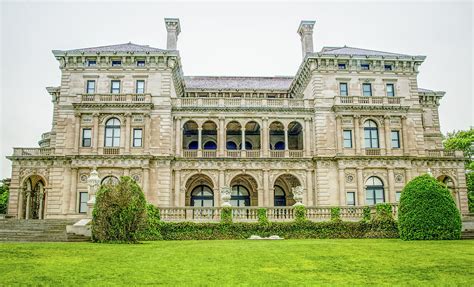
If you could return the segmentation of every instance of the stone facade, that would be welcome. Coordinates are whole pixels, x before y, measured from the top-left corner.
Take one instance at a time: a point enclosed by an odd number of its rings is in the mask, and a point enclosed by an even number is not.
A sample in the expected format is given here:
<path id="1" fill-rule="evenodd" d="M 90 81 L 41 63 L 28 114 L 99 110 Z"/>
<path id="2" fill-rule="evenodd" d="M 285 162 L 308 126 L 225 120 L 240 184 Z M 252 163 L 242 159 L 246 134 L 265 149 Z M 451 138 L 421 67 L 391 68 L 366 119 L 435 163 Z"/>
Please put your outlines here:
<path id="1" fill-rule="evenodd" d="M 303 60 L 295 77 L 183 77 L 177 41 L 181 28 L 178 19 L 165 19 L 168 35 L 167 51 L 130 43 L 118 45 L 65 51 L 53 51 L 62 72 L 60 87 L 48 87 L 54 107 L 52 130 L 42 135 L 39 148 L 15 148 L 13 155 L 8 157 L 12 162 L 11 191 L 8 214 L 20 218 L 81 218 L 86 216 L 84 205 L 87 200 L 87 178 L 94 168 L 101 178 L 131 175 L 142 187 L 149 202 L 164 207 L 221 205 L 219 189 L 229 187 L 233 189 L 231 201 L 233 205 L 269 206 L 294 204 L 293 190 L 303 191 L 303 204 L 310 206 L 328 206 L 365 205 L 383 201 L 395 203 L 402 188 L 413 177 L 428 172 L 448 185 L 461 212 L 468 212 L 463 153 L 442 151 L 438 106 L 444 93 L 417 88 L 418 68 L 426 57 L 389 53 L 346 47 L 327 47 L 314 54 L 312 37 L 314 21 L 303 21 L 298 30 L 302 41 Z"/>

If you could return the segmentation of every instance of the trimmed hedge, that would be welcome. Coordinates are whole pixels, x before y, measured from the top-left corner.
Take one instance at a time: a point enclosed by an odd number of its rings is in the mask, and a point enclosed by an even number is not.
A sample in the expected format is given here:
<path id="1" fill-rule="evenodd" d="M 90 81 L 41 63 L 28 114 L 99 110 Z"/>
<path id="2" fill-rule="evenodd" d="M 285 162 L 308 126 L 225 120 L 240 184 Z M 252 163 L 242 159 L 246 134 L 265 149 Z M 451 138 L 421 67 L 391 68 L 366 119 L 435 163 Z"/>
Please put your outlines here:
<path id="1" fill-rule="evenodd" d="M 432 240 L 459 239 L 461 234 L 461 220 L 460 213 L 447 187 L 442 184 L 430 175 L 423 175 L 415 178 L 406 185 L 401 194 L 398 219 L 400 238 L 407 240 Z"/>
<path id="2" fill-rule="evenodd" d="M 385 225 L 381 227 L 378 223 L 364 222 L 345 222 L 341 221 L 319 222 L 306 221 L 296 222 L 271 222 L 265 225 L 257 223 L 235 223 L 230 224 L 216 223 L 168 222 L 161 222 L 159 229 L 160 236 L 155 238 L 146 238 L 150 240 L 209 240 L 232 239 L 246 239 L 253 235 L 258 235 L 264 237 L 275 235 L 289 239 L 324 238 L 398 238 L 398 232 L 396 222 L 392 222 L 390 226 Z"/>

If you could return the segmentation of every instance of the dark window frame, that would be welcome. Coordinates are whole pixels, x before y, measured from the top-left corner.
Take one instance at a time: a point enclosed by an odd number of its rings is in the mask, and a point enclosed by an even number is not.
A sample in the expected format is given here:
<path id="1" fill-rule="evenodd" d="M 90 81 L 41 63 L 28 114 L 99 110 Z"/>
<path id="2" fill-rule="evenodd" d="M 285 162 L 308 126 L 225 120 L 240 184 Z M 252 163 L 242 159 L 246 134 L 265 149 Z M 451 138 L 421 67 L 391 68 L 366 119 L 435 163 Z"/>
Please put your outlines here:
<path id="1" fill-rule="evenodd" d="M 362 86 L 362 95 L 366 97 L 371 96 L 373 95 L 372 91 L 372 87 L 371 83 L 363 83 Z M 365 87 L 369 87 L 368 94 L 367 96 L 366 93 Z"/>
<path id="2" fill-rule="evenodd" d="M 401 148 L 400 141 L 400 131 L 398 130 L 391 130 L 391 148 L 397 149 Z M 396 134 L 396 139 L 394 139 L 393 135 Z M 394 143 L 396 143 L 396 146 L 394 146 Z"/>
<path id="3" fill-rule="evenodd" d="M 364 147 L 367 148 L 379 148 L 380 144 L 379 139 L 378 125 L 373 121 L 372 122 L 377 126 L 375 127 L 366 127 L 364 124 Z M 368 147 L 366 144 L 368 139 L 370 144 Z M 376 144 L 374 147 L 373 142 L 375 140 L 376 140 Z"/>
<path id="4" fill-rule="evenodd" d="M 87 66 L 89 67 L 93 67 L 97 65 L 97 61 L 95 60 L 87 60 Z"/>
<path id="5" fill-rule="evenodd" d="M 88 192 L 79 192 L 79 208 L 78 212 L 81 213 L 87 213 L 87 208 L 88 210 L 87 203 L 89 199 L 88 198 Z M 87 196 L 87 200 L 83 201 L 83 195 L 85 195 Z M 84 205 L 85 203 L 85 208 Z M 84 207 L 84 210 L 83 208 Z"/>
<path id="6" fill-rule="evenodd" d="M 96 93 L 96 81 L 94 80 L 87 80 L 86 83 L 86 93 L 88 94 L 92 94 Z M 93 82 L 93 88 L 91 89 L 89 85 L 92 84 Z"/>
<path id="7" fill-rule="evenodd" d="M 387 83 L 386 86 L 386 93 L 387 97 L 395 97 L 395 85 L 392 83 Z M 389 94 L 389 87 L 391 87 L 391 94 Z"/>
<path id="8" fill-rule="evenodd" d="M 119 80 L 111 80 L 110 93 L 113 94 L 120 94 L 121 92 L 121 81 Z M 114 83 L 118 83 L 118 87 L 118 92 L 114 92 L 114 90 L 117 90 L 115 87 L 114 89 Z"/>
<path id="9" fill-rule="evenodd" d="M 346 204 L 349 206 L 355 206 L 356 204 L 356 199 L 355 192 L 351 191 L 353 192 L 346 192 Z M 353 204 L 349 203 L 349 194 L 351 194 L 352 198 L 352 203 Z"/>
<path id="10" fill-rule="evenodd" d="M 361 63 L 360 66 L 361 70 L 370 70 L 370 64 L 368 63 Z"/>
<path id="11" fill-rule="evenodd" d="M 142 147 L 143 145 L 143 129 L 141 128 L 133 128 L 132 134 L 133 132 L 132 139 L 132 147 Z M 137 132 L 139 131 L 141 132 L 140 137 L 137 137 L 136 132 Z M 139 141 L 140 144 L 138 145 L 137 146 L 136 141 Z"/>
<path id="12" fill-rule="evenodd" d="M 348 96 L 348 83 L 344 82 L 340 82 L 342 83 L 339 83 L 339 92 L 340 96 Z M 345 87 L 345 91 L 341 88 L 344 87 Z M 345 94 L 343 93 L 344 91 L 345 93 Z"/>
<path id="13" fill-rule="evenodd" d="M 82 137 L 81 146 L 84 147 L 91 147 L 92 145 L 92 129 L 90 128 L 83 128 L 82 131 Z M 85 131 L 89 131 L 90 135 L 89 137 L 85 137 Z"/>
<path id="14" fill-rule="evenodd" d="M 353 143 L 352 130 L 343 130 L 343 147 L 346 148 L 353 148 Z M 346 134 L 348 133 L 349 135 L 349 139 L 346 138 Z M 351 144 L 348 146 L 346 146 L 347 141 L 348 142 Z"/>
<path id="15" fill-rule="evenodd" d="M 137 60 L 137 67 L 144 67 L 145 65 L 145 60 Z"/>
<path id="16" fill-rule="evenodd" d="M 344 63 L 338 63 L 338 69 L 341 70 L 346 70 L 347 69 L 347 65 Z"/>
<path id="17" fill-rule="evenodd" d="M 144 94 L 145 92 L 145 80 L 136 80 L 135 85 L 135 92 L 138 94 Z M 138 84 L 140 83 L 143 83 L 142 92 L 139 92 L 139 88 Z"/>
<path id="18" fill-rule="evenodd" d="M 111 62 L 111 66 L 113 67 L 117 67 L 122 66 L 122 61 L 120 60 L 112 60 Z"/>
<path id="19" fill-rule="evenodd" d="M 115 117 L 113 117 L 108 119 L 105 126 L 104 135 L 104 147 L 120 147 L 121 137 L 121 123 L 119 119 Z M 116 119 L 119 123 L 119 125 L 116 125 L 108 124 L 112 119 Z M 107 145 L 107 139 L 109 138 L 112 140 L 111 145 Z M 111 130 L 112 130 L 112 134 L 111 136 L 107 136 L 108 132 L 106 131 Z M 114 145 L 115 139 L 118 139 L 118 145 Z M 118 129 L 117 133 L 119 134 L 117 135 L 115 134 L 117 129 Z"/>

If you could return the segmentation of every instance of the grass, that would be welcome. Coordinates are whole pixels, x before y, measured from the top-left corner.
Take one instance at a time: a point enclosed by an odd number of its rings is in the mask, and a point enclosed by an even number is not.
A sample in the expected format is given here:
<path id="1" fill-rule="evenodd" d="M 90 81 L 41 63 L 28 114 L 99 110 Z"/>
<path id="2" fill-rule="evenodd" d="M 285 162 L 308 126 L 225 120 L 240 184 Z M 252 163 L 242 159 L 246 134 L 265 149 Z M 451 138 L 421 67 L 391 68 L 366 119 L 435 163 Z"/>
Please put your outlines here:
<path id="1" fill-rule="evenodd" d="M 159 241 L 133 245 L 96 244 L 88 243 L 0 243 L 0 285 L 34 285 L 43 284 L 56 286 L 89 285 L 142 285 L 147 284 L 160 285 L 270 285 L 274 286 L 321 285 L 452 285 L 474 286 L 474 241 L 416 241 L 406 242 L 396 239 L 368 239 L 324 240 L 311 240 L 252 241 L 248 240 L 208 241 Z"/>

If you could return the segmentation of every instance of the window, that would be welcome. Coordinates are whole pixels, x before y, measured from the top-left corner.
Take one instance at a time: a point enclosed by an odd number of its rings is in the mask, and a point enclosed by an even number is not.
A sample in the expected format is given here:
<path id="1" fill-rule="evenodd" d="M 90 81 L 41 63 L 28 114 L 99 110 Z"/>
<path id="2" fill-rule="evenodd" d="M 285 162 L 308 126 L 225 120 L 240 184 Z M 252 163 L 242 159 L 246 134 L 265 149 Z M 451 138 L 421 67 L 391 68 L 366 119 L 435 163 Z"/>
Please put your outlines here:
<path id="1" fill-rule="evenodd" d="M 249 192 L 244 186 L 240 185 L 236 185 L 232 187 L 231 198 L 230 202 L 232 206 L 250 206 L 250 196 Z"/>
<path id="2" fill-rule="evenodd" d="M 274 206 L 286 206 L 286 198 L 285 193 L 282 187 L 275 185 L 274 188 Z"/>
<path id="3" fill-rule="evenodd" d="M 133 131 L 133 147 L 142 147 L 142 129 L 140 128 L 134 128 Z"/>
<path id="4" fill-rule="evenodd" d="M 121 60 L 112 60 L 112 64 L 113 68 L 115 66 L 121 66 Z"/>
<path id="5" fill-rule="evenodd" d="M 369 70 L 370 69 L 370 65 L 368 63 L 365 63 L 360 65 L 361 66 L 361 70 Z"/>
<path id="6" fill-rule="evenodd" d="M 87 66 L 91 67 L 92 66 L 96 66 L 96 60 L 88 60 L 87 62 Z"/>
<path id="7" fill-rule="evenodd" d="M 344 130 L 343 133 L 343 144 L 344 148 L 352 148 L 352 130 Z"/>
<path id="8" fill-rule="evenodd" d="M 393 70 L 392 65 L 388 64 L 389 65 L 384 65 L 384 70 L 387 71 L 392 71 Z"/>
<path id="9" fill-rule="evenodd" d="M 355 206 L 355 192 L 347 192 L 346 197 L 346 204 L 349 206 Z"/>
<path id="10" fill-rule="evenodd" d="M 400 202 L 401 192 L 402 191 L 397 191 L 396 194 L 395 198 L 397 203 Z"/>
<path id="11" fill-rule="evenodd" d="M 365 148 L 377 148 L 379 147 L 378 136 L 378 129 L 377 125 L 374 121 L 370 120 L 367 120 L 364 124 L 364 132 L 365 144 Z"/>
<path id="12" fill-rule="evenodd" d="M 79 213 L 87 213 L 88 206 L 87 205 L 88 197 L 88 193 L 86 192 L 80 192 L 79 195 Z"/>
<path id="13" fill-rule="evenodd" d="M 212 207 L 214 204 L 214 199 L 213 192 L 211 188 L 205 185 L 201 185 L 194 188 L 194 189 L 191 194 L 191 206 L 206 207 Z"/>
<path id="14" fill-rule="evenodd" d="M 393 131 L 392 129 L 391 134 L 391 147 L 394 148 L 400 148 L 400 142 L 399 135 L 399 131 Z"/>
<path id="15" fill-rule="evenodd" d="M 203 145 L 203 149 L 206 150 L 215 150 L 217 149 L 217 145 L 214 141 L 210 140 L 212 141 L 208 141 Z"/>
<path id="16" fill-rule="evenodd" d="M 140 67 L 146 66 L 145 65 L 145 61 L 143 60 L 138 60 L 137 62 L 137 66 Z"/>
<path id="17" fill-rule="evenodd" d="M 366 204 L 369 205 L 373 205 L 384 202 L 384 189 L 383 182 L 377 177 L 370 177 L 366 182 Z"/>
<path id="18" fill-rule="evenodd" d="M 340 88 L 340 96 L 348 96 L 348 88 L 347 83 L 341 83 L 339 84 Z"/>
<path id="19" fill-rule="evenodd" d="M 346 64 L 342 63 L 338 64 L 338 69 L 341 70 L 345 70 L 346 68 Z"/>
<path id="20" fill-rule="evenodd" d="M 363 83 L 363 96 L 372 96 L 372 92 L 371 85 L 370 83 Z"/>
<path id="21" fill-rule="evenodd" d="M 112 80 L 111 83 L 111 93 L 114 94 L 119 94 L 120 92 L 120 80 Z"/>
<path id="22" fill-rule="evenodd" d="M 120 121 L 116 118 L 111 118 L 106 122 L 105 131 L 105 147 L 119 147 L 120 145 L 120 130 L 121 126 L 120 125 Z"/>
<path id="23" fill-rule="evenodd" d="M 91 147 L 91 129 L 89 128 L 84 128 L 82 131 L 82 147 Z"/>
<path id="24" fill-rule="evenodd" d="M 143 80 L 137 80 L 136 83 L 136 92 L 137 94 L 141 94 L 145 93 L 145 81 Z"/>
<path id="25" fill-rule="evenodd" d="M 394 97 L 395 95 L 394 88 L 394 84 L 387 84 L 386 87 L 386 93 L 388 97 Z"/>
<path id="26" fill-rule="evenodd" d="M 86 91 L 87 94 L 91 94 L 95 93 L 95 80 L 87 80 Z"/>

